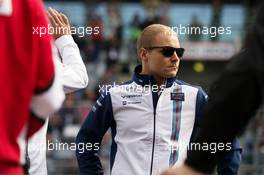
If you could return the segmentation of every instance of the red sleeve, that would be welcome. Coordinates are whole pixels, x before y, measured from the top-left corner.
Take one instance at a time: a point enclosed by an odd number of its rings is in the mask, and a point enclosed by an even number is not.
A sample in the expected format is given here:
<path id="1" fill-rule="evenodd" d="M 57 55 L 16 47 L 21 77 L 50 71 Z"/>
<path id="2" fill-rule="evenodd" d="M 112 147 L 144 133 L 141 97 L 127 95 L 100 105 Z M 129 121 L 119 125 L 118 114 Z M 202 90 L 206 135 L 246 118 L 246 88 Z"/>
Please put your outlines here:
<path id="1" fill-rule="evenodd" d="M 54 77 L 54 67 L 52 51 L 52 38 L 48 33 L 48 22 L 42 1 L 36 0 L 31 0 L 32 4 L 34 4 L 33 14 L 37 12 L 36 17 L 33 21 L 33 26 L 34 28 L 39 30 L 33 34 L 33 30 L 32 29 L 33 39 L 33 51 L 35 51 L 35 56 L 37 60 L 36 63 L 36 80 L 35 93 L 40 93 L 48 89 L 52 85 Z"/>

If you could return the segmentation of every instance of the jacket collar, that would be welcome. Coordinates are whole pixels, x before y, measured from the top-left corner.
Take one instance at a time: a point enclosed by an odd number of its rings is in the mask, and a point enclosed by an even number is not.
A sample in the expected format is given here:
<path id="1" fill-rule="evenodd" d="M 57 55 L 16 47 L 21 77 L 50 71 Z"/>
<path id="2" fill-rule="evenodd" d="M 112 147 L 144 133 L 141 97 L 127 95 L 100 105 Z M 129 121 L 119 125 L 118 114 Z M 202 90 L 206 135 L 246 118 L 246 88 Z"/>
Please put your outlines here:
<path id="1" fill-rule="evenodd" d="M 138 84 L 143 86 L 147 85 L 151 85 L 156 84 L 154 77 L 150 75 L 144 74 L 140 74 L 142 70 L 142 65 L 139 65 L 135 67 L 134 74 L 132 78 L 132 80 Z M 171 87 L 176 80 L 176 77 L 171 77 L 173 78 L 166 78 L 165 80 L 166 88 Z"/>

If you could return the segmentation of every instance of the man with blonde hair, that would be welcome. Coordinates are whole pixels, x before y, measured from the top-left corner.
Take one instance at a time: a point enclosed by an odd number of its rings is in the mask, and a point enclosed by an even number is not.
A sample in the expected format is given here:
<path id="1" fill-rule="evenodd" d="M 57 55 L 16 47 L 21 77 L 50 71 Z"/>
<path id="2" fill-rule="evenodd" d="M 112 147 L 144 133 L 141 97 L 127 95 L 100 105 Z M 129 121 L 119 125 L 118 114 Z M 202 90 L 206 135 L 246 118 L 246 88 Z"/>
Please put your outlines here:
<path id="1" fill-rule="evenodd" d="M 186 157 L 187 147 L 190 141 L 198 129 L 203 107 L 206 102 L 206 95 L 201 88 L 192 86 L 176 79 L 177 72 L 179 68 L 180 59 L 184 53 L 184 49 L 180 45 L 177 35 L 170 27 L 159 24 L 154 24 L 145 28 L 142 32 L 137 43 L 137 52 L 141 65 L 137 66 L 131 80 L 121 85 L 106 90 L 97 101 L 90 113 L 83 124 L 77 136 L 76 144 L 85 144 L 99 145 L 106 131 L 111 128 L 113 141 L 111 148 L 111 175 L 148 175 L 157 174 L 164 168 L 175 165 L 181 165 Z M 79 147 L 76 152 L 81 174 L 103 174 L 103 170 L 98 155 L 98 150 L 94 149 L 83 149 Z M 240 154 L 238 150 L 234 150 L 226 163 L 221 170 L 224 175 L 223 169 L 231 167 L 235 171 L 237 170 L 240 160 L 233 159 L 235 155 Z M 225 146 L 225 149 L 232 149 L 232 142 Z"/>

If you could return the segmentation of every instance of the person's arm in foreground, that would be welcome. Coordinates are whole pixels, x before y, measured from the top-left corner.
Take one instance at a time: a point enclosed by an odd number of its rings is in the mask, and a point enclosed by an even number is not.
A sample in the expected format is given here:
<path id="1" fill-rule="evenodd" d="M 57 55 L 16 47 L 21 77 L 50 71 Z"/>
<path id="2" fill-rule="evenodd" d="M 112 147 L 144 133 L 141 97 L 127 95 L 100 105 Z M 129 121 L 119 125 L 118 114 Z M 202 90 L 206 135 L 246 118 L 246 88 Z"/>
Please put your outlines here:
<path id="1" fill-rule="evenodd" d="M 204 113 L 204 120 L 202 129 L 199 132 L 197 138 L 194 142 L 201 143 L 205 142 L 208 143 L 228 143 L 244 128 L 257 109 L 261 106 L 263 96 L 264 68 L 264 50 L 263 46 L 264 42 L 264 6 L 262 5 L 257 17 L 257 21 L 252 30 L 248 34 L 243 48 L 240 53 L 233 58 L 225 71 L 212 88 L 209 101 Z M 198 175 L 200 171 L 204 173 L 212 172 L 216 164 L 222 160 L 226 152 L 218 152 L 214 154 L 204 151 L 190 151 L 189 149 L 185 165 L 169 172 L 166 174 L 177 175 Z"/>
<path id="2" fill-rule="evenodd" d="M 238 171 L 240 165 L 241 159 L 241 150 L 240 146 L 239 141 L 236 137 L 232 142 L 229 143 L 228 152 L 224 157 L 222 161 L 217 164 L 217 171 L 218 175 L 236 175 Z M 201 129 L 201 125 L 203 117 L 203 114 L 204 108 L 207 103 L 207 95 L 200 87 L 197 96 L 196 112 L 195 123 L 191 140 L 191 144 L 193 141 L 197 136 L 197 132 Z M 214 152 L 217 147 L 216 146 L 211 149 L 212 152 Z"/>

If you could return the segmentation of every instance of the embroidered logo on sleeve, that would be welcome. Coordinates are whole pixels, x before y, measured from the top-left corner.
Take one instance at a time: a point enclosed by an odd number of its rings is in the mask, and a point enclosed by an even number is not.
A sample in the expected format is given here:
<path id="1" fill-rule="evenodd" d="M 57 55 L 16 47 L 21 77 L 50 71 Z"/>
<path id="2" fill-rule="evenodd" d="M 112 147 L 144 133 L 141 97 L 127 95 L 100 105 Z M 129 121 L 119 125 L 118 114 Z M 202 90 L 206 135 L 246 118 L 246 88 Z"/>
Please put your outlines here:
<path id="1" fill-rule="evenodd" d="M 13 8 L 12 10 L 12 0 L 0 0 L 0 15 L 7 16 L 11 16 L 12 12 Z"/>

